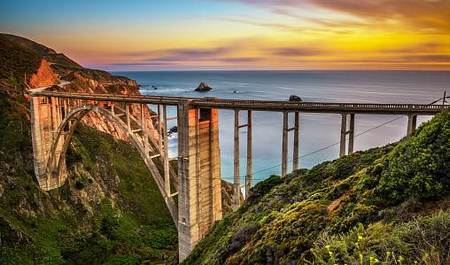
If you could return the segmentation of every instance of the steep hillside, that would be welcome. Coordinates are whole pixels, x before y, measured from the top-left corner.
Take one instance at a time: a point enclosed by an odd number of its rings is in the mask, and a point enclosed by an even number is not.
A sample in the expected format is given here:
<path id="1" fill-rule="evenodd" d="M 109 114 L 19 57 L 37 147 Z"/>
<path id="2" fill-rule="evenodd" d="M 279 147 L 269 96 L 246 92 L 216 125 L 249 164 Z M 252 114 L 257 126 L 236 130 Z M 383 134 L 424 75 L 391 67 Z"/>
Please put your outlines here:
<path id="1" fill-rule="evenodd" d="M 0 264 L 138 264 L 142 262 L 153 264 L 171 263 L 177 261 L 177 233 L 173 222 L 156 185 L 136 150 L 129 144 L 97 130 L 97 125 L 105 127 L 104 123 L 95 124 L 91 116 L 86 120 L 93 128 L 83 126 L 76 132 L 67 157 L 69 179 L 62 188 L 45 193 L 39 189 L 34 176 L 30 129 L 29 103 L 26 95 L 27 85 L 34 82 L 38 84 L 50 83 L 71 74 L 85 77 L 80 82 L 76 77 L 68 81 L 73 81 L 67 89 L 80 92 L 100 88 L 107 93 L 112 86 L 119 93 L 139 93 L 137 83 L 126 78 L 112 76 L 105 72 L 85 69 L 67 62 L 63 65 L 55 63 L 52 50 L 23 38 L 0 34 L 0 202 Z M 67 70 L 76 68 L 76 72 Z"/>
<path id="2" fill-rule="evenodd" d="M 158 264 L 176 261 L 177 247 L 176 229 L 157 187 L 137 152 L 125 142 L 115 140 L 109 135 L 88 127 L 83 127 L 77 131 L 67 159 L 69 174 L 69 181 L 62 188 L 45 193 L 39 189 L 34 178 L 30 133 L 26 110 L 21 103 L 7 98 L 2 92 L 0 100 L 0 264 L 98 264 L 123 262 L 129 264 L 138 264 L 145 261 L 149 264 Z"/>
<path id="3" fill-rule="evenodd" d="M 7 91 L 10 96 L 24 95 L 29 88 L 44 87 L 51 87 L 55 90 L 94 93 L 109 93 L 129 95 L 140 95 L 139 87 L 135 81 L 125 77 L 114 76 L 107 72 L 103 71 L 84 68 L 62 54 L 59 54 L 55 51 L 40 44 L 24 38 L 7 34 L 0 34 L 0 83 L 3 91 Z M 106 121 L 94 113 L 90 113 L 84 118 L 84 123 L 101 131 L 108 133 L 121 140 L 127 140 L 127 135 L 115 124 Z M 130 109 L 131 114 L 140 113 L 137 105 Z M 156 132 L 152 123 L 148 123 L 149 131 L 156 135 Z M 61 81 L 65 81 L 69 83 L 62 86 L 57 86 Z M 147 118 L 152 114 L 146 110 L 144 114 Z"/>
<path id="4" fill-rule="evenodd" d="M 59 65 L 74 68 L 82 68 L 82 66 L 77 63 L 61 53 L 58 53 L 54 50 L 43 45 L 22 37 L 8 34 L 1 34 L 1 39 L 6 40 L 12 43 L 25 50 L 29 50 L 34 52 L 39 56 L 44 58 L 48 61 L 52 62 Z"/>
<path id="5" fill-rule="evenodd" d="M 139 95 L 139 88 L 135 81 L 124 77 L 113 76 L 107 72 L 83 68 L 63 55 L 59 55 L 53 50 L 24 38 L 0 33 L 0 264 L 171 264 L 177 262 L 177 234 L 176 229 L 157 187 L 136 150 L 127 142 L 125 134 L 115 126 L 92 114 L 83 120 L 84 125 L 77 129 L 67 154 L 68 180 L 61 188 L 47 192 L 40 190 L 34 177 L 30 127 L 30 114 L 27 90 L 31 87 L 48 86 L 57 90 L 96 93 L 114 93 Z M 223 192 L 230 192 L 230 185 L 223 181 Z M 62 87 L 55 85 L 63 80 L 71 83 Z M 224 210 L 230 209 L 225 205 Z"/>
<path id="6" fill-rule="evenodd" d="M 393 264 L 450 264 L 450 111 L 438 115 L 431 121 L 420 127 L 415 135 L 396 144 L 350 155 L 331 162 L 325 162 L 309 170 L 302 170 L 283 179 L 275 176 L 255 186 L 252 197 L 236 212 L 229 215 L 215 226 L 210 234 L 198 244 L 194 251 L 184 264 Z"/>

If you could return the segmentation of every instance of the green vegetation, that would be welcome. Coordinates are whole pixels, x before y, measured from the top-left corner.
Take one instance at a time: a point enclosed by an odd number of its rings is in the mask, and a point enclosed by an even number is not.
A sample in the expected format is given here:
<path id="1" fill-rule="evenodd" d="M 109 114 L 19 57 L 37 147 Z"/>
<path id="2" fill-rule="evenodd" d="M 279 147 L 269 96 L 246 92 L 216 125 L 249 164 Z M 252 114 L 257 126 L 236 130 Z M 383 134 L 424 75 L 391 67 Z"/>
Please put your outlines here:
<path id="1" fill-rule="evenodd" d="M 199 243 L 185 264 L 415 264 L 446 264 L 450 262 L 449 248 L 450 236 L 449 221 L 450 181 L 450 111 L 438 115 L 431 121 L 420 127 L 414 136 L 403 140 L 396 144 L 357 153 L 329 162 L 323 163 L 309 170 L 302 170 L 283 179 L 275 176 L 255 186 L 252 197 L 236 212 L 232 213 L 215 225 L 210 234 Z"/>
<path id="2" fill-rule="evenodd" d="M 81 127 L 77 130 L 67 155 L 68 181 L 60 188 L 46 193 L 39 189 L 34 175 L 32 147 L 31 143 L 29 103 L 24 93 L 26 89 L 24 79 L 36 71 L 42 58 L 48 59 L 61 76 L 66 76 L 74 69 L 94 78 L 101 78 L 104 82 L 116 78 L 105 72 L 83 69 L 66 57 L 44 46 L 20 37 L 0 33 L 0 264 L 166 264 L 176 262 L 177 248 L 176 229 L 157 187 L 139 155 L 128 143 L 114 140 L 111 136 L 88 127 Z M 75 91 L 81 88 L 74 86 Z"/>
<path id="3" fill-rule="evenodd" d="M 31 50 L 25 49 L 16 43 L 9 40 L 6 35 L 0 34 L 0 83 L 2 86 L 2 90 L 5 90 L 6 86 L 16 87 L 16 89 L 23 86 L 24 82 L 25 75 L 30 76 L 36 70 L 40 63 L 41 57 L 37 55 Z"/>
<path id="4" fill-rule="evenodd" d="M 26 118 L 26 108 L 19 102 L 5 96 L 0 97 L 0 224 L 0 264 L 139 264 L 143 262 L 150 264 L 170 263 L 176 261 L 177 249 L 176 228 L 154 181 L 148 172 L 137 151 L 124 142 L 114 140 L 111 136 L 88 127 L 81 127 L 76 132 L 67 159 L 69 178 L 66 184 L 59 189 L 47 193 L 39 190 L 33 175 L 30 126 Z"/>
<path id="5" fill-rule="evenodd" d="M 321 264 L 412 264 L 447 264 L 450 257 L 450 240 L 449 236 L 450 226 L 450 211 L 440 211 L 430 216 L 423 216 L 408 222 L 395 225 L 378 222 L 371 224 L 366 227 L 360 224 L 349 232 L 343 235 L 334 235 L 330 236 L 325 233 L 315 242 L 311 251 L 314 257 L 315 262 Z"/>
<path id="6" fill-rule="evenodd" d="M 34 56 L 47 59 L 47 61 L 52 62 L 58 65 L 73 68 L 82 68 L 79 64 L 70 59 L 63 54 L 58 53 L 54 50 L 47 47 L 43 45 L 22 37 L 8 34 L 0 33 L 0 40 L 8 42 L 14 46 L 16 50 L 25 50 L 34 54 Z M 10 54 L 11 58 L 17 59 L 24 58 L 15 54 Z M 26 61 L 22 61 L 21 65 L 25 65 Z M 0 44 L 1 47 L 5 45 Z M 5 51 L 10 51 L 9 49 Z M 8 66 L 7 64 L 4 65 Z"/>

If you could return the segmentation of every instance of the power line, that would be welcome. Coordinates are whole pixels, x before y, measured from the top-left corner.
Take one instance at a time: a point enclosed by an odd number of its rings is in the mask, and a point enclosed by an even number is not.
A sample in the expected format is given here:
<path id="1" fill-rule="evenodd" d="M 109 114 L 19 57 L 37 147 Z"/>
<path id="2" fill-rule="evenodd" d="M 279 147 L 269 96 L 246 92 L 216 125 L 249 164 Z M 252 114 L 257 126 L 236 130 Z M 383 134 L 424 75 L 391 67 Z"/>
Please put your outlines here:
<path id="1" fill-rule="evenodd" d="M 376 126 L 370 128 L 364 131 L 359 133 L 354 136 L 355 138 L 365 134 L 373 130 L 377 129 L 386 125 L 402 118 L 404 116 L 400 116 L 395 118 L 388 121 L 382 123 Z M 339 144 L 340 144 L 340 141 L 323 147 L 309 153 L 299 156 L 299 159 L 309 156 L 322 151 L 326 150 Z M 253 172 L 252 176 L 255 176 L 254 175 L 271 169 L 276 168 L 281 166 L 281 163 L 277 164 L 269 167 L 260 169 Z M 444 96 L 426 105 L 432 105 L 442 100 L 445 102 L 445 99 L 450 98 L 450 96 Z M 261 178 L 254 178 L 254 180 L 259 180 L 263 178 Z M 288 162 L 292 162 L 292 158 L 288 160 Z M 233 176 L 229 178 L 233 178 L 235 176 Z"/>

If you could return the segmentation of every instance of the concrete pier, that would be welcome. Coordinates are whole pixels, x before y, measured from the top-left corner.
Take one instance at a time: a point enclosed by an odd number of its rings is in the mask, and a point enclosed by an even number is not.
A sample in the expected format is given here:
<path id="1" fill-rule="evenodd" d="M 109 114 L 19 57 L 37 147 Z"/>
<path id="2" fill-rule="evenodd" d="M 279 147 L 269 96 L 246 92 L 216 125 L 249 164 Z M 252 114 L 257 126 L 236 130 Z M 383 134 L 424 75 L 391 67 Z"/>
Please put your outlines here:
<path id="1" fill-rule="evenodd" d="M 179 123 L 181 127 L 179 131 L 179 167 L 180 184 L 178 188 L 179 196 L 179 217 L 178 224 L 179 246 L 179 256 L 181 261 L 188 256 L 197 242 L 206 235 L 214 222 L 222 218 L 221 191 L 220 156 L 218 126 L 218 112 L 214 109 L 190 109 L 189 106 L 181 106 L 178 111 Z"/>
<path id="2" fill-rule="evenodd" d="M 408 136 L 412 135 L 415 131 L 417 126 L 417 115 L 411 114 L 408 115 L 407 126 L 407 136 Z"/>
<path id="3" fill-rule="evenodd" d="M 341 126 L 340 145 L 339 154 L 340 157 L 353 153 L 354 149 L 355 125 L 355 114 L 353 113 L 343 113 L 342 112 L 341 117 L 342 115 Z M 349 125 L 349 129 L 348 126 L 348 115 L 350 118 Z M 347 144 L 347 134 L 348 136 L 348 147 Z"/>

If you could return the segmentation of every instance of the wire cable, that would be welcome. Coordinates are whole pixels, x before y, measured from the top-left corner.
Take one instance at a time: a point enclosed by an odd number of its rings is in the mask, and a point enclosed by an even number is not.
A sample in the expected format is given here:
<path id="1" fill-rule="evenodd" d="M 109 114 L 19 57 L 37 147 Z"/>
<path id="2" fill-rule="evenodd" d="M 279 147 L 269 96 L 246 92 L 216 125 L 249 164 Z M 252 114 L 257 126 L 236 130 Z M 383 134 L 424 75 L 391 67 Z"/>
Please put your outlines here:
<path id="1" fill-rule="evenodd" d="M 382 123 L 378 125 L 365 130 L 355 135 L 354 138 L 358 137 L 367 133 L 373 130 L 377 129 L 386 125 L 402 118 L 404 116 L 400 116 Z M 333 143 L 303 155 L 299 156 L 299 159 L 315 154 L 328 149 L 337 145 L 340 144 L 340 140 L 339 142 Z M 281 166 L 281 163 L 275 165 L 257 170 L 253 172 L 252 177 L 256 174 L 270 170 Z M 426 105 L 432 105 L 444 99 L 450 98 L 450 96 L 448 97 L 442 98 L 442 97 Z M 293 158 L 289 159 L 288 158 L 288 162 L 292 162 Z M 258 180 L 258 178 L 253 178 L 253 180 Z M 234 176 L 228 178 L 232 179 Z"/>

